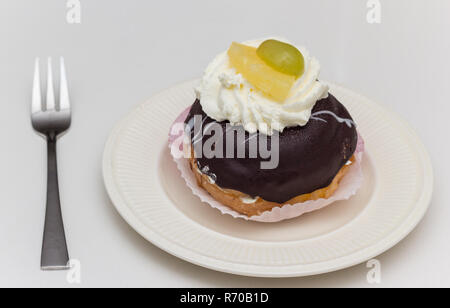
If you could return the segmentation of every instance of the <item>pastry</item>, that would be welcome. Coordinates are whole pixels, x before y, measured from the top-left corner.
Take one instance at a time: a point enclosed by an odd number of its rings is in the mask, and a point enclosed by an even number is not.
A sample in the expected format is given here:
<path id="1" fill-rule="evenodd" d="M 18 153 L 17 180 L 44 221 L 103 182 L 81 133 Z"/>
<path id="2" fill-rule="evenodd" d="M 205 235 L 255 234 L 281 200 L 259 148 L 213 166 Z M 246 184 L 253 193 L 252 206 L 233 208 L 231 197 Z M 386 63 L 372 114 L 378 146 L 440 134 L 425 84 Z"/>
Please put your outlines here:
<path id="1" fill-rule="evenodd" d="M 330 93 L 327 85 L 319 80 L 320 64 L 306 50 L 279 39 L 268 39 L 239 43 L 232 43 L 229 49 L 215 58 L 207 68 L 197 90 L 197 98 L 184 121 L 188 138 L 185 150 L 189 154 L 188 161 L 199 187 L 208 192 L 215 200 L 239 213 L 250 217 L 260 215 L 273 209 L 314 200 L 330 198 L 338 188 L 341 181 L 346 175 L 351 165 L 355 163 L 355 156 L 358 140 L 356 125 L 346 108 Z M 214 155 L 202 152 L 209 148 Z"/>

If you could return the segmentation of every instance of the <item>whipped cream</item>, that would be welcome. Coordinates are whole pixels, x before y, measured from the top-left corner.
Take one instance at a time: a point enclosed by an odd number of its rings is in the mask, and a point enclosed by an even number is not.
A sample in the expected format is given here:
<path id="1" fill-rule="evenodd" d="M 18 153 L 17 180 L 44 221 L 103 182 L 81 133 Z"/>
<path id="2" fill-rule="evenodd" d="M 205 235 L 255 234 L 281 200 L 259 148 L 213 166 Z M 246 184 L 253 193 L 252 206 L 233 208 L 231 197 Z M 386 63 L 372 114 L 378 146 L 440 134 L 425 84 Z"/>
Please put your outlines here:
<path id="1" fill-rule="evenodd" d="M 316 102 L 328 96 L 328 86 L 318 81 L 320 70 L 320 64 L 315 58 L 311 57 L 305 48 L 297 47 L 303 55 L 305 62 L 305 72 L 296 82 L 292 88 L 286 100 L 282 102 L 278 102 L 265 95 L 254 87 L 231 67 L 228 55 L 226 51 L 218 55 L 208 66 L 196 91 L 203 109 L 207 115 L 217 121 L 229 120 L 232 125 L 242 125 L 250 133 L 260 132 L 271 136 L 274 130 L 282 132 L 286 127 L 306 125 L 311 117 L 311 112 Z M 247 45 L 257 47 L 267 39 L 243 42 Z M 289 43 L 285 40 L 277 38 L 275 39 Z"/>
<path id="2" fill-rule="evenodd" d="M 248 196 L 246 197 L 240 197 L 240 200 L 245 204 L 253 204 L 257 202 L 258 198 L 259 197 L 255 198 L 252 198 Z"/>

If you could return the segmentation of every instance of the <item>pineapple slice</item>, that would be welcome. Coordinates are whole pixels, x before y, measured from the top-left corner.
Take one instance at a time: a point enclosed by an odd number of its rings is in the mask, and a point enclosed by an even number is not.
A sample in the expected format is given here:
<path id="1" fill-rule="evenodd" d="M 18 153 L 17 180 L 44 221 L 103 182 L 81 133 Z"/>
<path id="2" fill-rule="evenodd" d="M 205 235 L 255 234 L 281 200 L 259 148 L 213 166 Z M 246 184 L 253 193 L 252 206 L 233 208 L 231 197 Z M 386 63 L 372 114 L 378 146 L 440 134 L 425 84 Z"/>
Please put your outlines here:
<path id="1" fill-rule="evenodd" d="M 274 69 L 265 63 L 257 54 L 257 48 L 233 42 L 228 51 L 228 55 L 230 59 L 231 66 L 235 68 L 237 72 L 241 74 L 256 88 L 268 96 L 279 102 L 283 102 L 288 96 L 290 91 L 296 80 L 296 76 L 285 74 Z"/>

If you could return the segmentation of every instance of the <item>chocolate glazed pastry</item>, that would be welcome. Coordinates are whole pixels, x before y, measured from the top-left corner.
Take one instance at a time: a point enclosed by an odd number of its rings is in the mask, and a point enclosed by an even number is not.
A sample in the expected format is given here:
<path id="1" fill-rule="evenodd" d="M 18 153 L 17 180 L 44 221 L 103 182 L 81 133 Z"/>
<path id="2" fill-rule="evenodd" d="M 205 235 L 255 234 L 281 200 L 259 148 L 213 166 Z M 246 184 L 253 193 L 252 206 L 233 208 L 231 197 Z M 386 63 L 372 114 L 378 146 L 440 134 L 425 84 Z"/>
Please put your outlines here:
<path id="1" fill-rule="evenodd" d="M 246 146 L 246 158 L 210 158 L 202 157 L 197 159 L 197 164 L 200 170 L 214 178 L 215 184 L 222 188 L 236 190 L 253 197 L 260 197 L 268 201 L 282 204 L 299 195 L 307 194 L 330 185 L 337 174 L 355 153 L 358 138 L 355 125 L 346 108 L 331 94 L 326 98 L 318 101 L 312 111 L 312 115 L 307 125 L 287 128 L 279 135 L 279 165 L 274 169 L 261 169 L 261 162 L 270 160 L 261 158 L 258 153 L 258 158 L 248 158 L 248 140 Z M 217 122 L 205 114 L 198 99 L 193 105 L 185 122 L 187 125 L 196 114 L 203 117 L 203 127 L 212 122 Z M 211 137 L 210 133 L 200 136 L 201 145 Z M 224 131 L 228 121 L 219 122 Z M 191 127 L 191 139 L 195 128 Z M 246 131 L 246 141 L 250 135 Z M 267 142 L 270 148 L 270 135 Z M 226 134 L 223 134 L 225 143 Z"/>

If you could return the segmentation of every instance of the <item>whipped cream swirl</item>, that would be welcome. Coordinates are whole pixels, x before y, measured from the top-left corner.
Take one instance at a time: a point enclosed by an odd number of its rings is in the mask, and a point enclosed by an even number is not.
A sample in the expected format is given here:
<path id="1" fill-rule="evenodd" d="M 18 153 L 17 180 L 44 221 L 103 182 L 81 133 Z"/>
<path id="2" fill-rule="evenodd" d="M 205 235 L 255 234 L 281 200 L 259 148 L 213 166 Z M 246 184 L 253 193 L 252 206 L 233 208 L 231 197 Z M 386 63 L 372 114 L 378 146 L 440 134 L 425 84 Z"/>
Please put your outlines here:
<path id="1" fill-rule="evenodd" d="M 217 121 L 229 120 L 232 125 L 242 125 L 250 133 L 260 132 L 271 136 L 274 130 L 282 132 L 286 127 L 306 125 L 310 119 L 312 109 L 317 101 L 328 96 L 328 86 L 318 81 L 320 70 L 320 64 L 315 58 L 311 57 L 306 49 L 297 47 L 303 55 L 305 62 L 305 72 L 296 82 L 292 88 L 286 100 L 282 102 L 278 102 L 265 95 L 254 87 L 231 67 L 227 52 L 220 53 L 208 66 L 196 91 L 203 109 L 207 115 Z M 247 45 L 257 47 L 267 39 L 244 42 Z M 289 43 L 285 40 L 276 39 Z"/>

